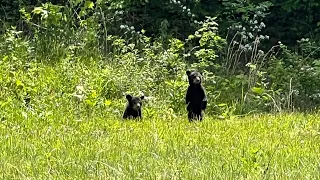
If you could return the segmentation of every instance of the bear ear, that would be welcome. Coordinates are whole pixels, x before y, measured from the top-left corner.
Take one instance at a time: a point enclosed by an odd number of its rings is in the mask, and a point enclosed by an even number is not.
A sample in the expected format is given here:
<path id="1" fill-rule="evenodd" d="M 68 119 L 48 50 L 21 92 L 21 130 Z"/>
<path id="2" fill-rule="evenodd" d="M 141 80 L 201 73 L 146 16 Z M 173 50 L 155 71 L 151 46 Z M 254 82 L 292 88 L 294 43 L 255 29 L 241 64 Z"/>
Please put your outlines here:
<path id="1" fill-rule="evenodd" d="M 128 94 L 127 96 L 126 94 L 126 99 L 130 101 L 132 98 L 132 96 Z"/>
<path id="2" fill-rule="evenodd" d="M 140 97 L 141 100 L 145 99 L 144 98 L 144 95 Z"/>
<path id="3" fill-rule="evenodd" d="M 186 73 L 189 77 L 190 73 L 191 75 L 191 71 L 187 70 Z"/>

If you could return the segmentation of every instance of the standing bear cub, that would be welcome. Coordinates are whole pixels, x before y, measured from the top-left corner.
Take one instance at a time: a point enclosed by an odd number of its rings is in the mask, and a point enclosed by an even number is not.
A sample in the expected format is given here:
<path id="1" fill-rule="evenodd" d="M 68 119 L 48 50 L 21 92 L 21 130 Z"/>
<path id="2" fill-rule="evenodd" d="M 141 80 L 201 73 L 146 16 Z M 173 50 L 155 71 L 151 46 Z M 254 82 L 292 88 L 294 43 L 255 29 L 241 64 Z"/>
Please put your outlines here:
<path id="1" fill-rule="evenodd" d="M 186 97 L 186 101 L 188 113 L 188 118 L 190 122 L 194 120 L 193 119 L 202 121 L 203 117 L 203 112 L 206 108 L 207 104 L 207 98 L 205 90 L 205 88 L 201 85 L 202 81 L 202 76 L 199 72 L 195 71 L 191 71 L 187 70 L 186 73 L 188 77 L 189 82 L 189 86 L 187 90 Z"/>
<path id="2" fill-rule="evenodd" d="M 124 112 L 123 117 L 124 119 L 133 118 L 138 118 L 142 119 L 142 114 L 141 110 L 142 106 L 142 101 L 144 98 L 144 96 L 138 97 L 136 96 L 126 95 L 126 99 L 128 100 L 128 103 Z"/>

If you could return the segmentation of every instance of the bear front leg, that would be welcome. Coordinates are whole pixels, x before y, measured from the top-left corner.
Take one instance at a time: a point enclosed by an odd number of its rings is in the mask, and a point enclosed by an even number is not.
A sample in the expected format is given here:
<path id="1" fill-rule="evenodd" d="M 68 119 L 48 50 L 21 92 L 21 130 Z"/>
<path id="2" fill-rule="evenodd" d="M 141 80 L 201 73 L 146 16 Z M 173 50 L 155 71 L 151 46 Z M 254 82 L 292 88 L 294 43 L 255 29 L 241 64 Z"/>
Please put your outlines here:
<path id="1" fill-rule="evenodd" d="M 190 96 L 192 95 L 191 89 L 192 88 L 188 87 L 185 99 L 187 105 L 188 103 L 189 105 L 191 98 Z"/>
<path id="2" fill-rule="evenodd" d="M 142 109 L 138 110 L 138 119 L 139 117 L 141 121 L 143 119 L 141 110 Z"/>
<path id="3" fill-rule="evenodd" d="M 188 111 L 188 118 L 189 122 L 192 122 L 193 120 L 193 112 L 192 111 Z"/>
<path id="4" fill-rule="evenodd" d="M 205 100 L 206 101 L 202 101 L 201 104 L 201 110 L 205 110 L 207 106 L 207 101 Z"/>
<path id="5" fill-rule="evenodd" d="M 202 97 L 201 108 L 200 106 L 201 110 L 205 110 L 207 106 L 207 97 L 205 88 L 202 86 L 201 88 L 202 92 L 201 90 L 202 95 L 203 99 Z"/>
<path id="6" fill-rule="evenodd" d="M 127 119 L 128 118 L 127 109 L 126 109 L 123 115 L 123 119 Z"/>

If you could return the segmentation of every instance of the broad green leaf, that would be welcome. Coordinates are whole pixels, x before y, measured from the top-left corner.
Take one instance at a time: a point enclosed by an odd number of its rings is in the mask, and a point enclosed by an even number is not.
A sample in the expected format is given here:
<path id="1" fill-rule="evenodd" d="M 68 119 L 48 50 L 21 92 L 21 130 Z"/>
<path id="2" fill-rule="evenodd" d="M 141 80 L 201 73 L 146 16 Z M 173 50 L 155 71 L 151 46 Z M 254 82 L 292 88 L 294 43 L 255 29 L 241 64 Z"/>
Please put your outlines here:
<path id="1" fill-rule="evenodd" d="M 194 39 L 196 37 L 193 35 L 189 35 L 188 38 L 190 40 Z"/>
<path id="2" fill-rule="evenodd" d="M 265 90 L 262 88 L 256 87 L 254 87 L 250 90 L 253 90 L 251 91 L 258 94 L 262 94 Z"/>

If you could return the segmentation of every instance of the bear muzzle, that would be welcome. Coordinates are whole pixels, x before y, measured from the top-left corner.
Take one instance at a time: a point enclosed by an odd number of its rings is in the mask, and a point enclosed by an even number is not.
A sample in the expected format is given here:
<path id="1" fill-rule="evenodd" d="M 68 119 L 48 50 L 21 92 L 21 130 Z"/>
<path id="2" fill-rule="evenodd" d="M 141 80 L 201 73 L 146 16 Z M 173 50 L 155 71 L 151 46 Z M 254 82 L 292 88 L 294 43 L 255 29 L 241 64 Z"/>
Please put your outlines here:
<path id="1" fill-rule="evenodd" d="M 196 77 L 193 79 L 193 83 L 196 84 L 200 84 L 200 77 Z"/>
<path id="2" fill-rule="evenodd" d="M 141 104 L 139 103 L 135 104 L 134 103 L 133 109 L 135 110 L 139 110 L 141 108 Z"/>

